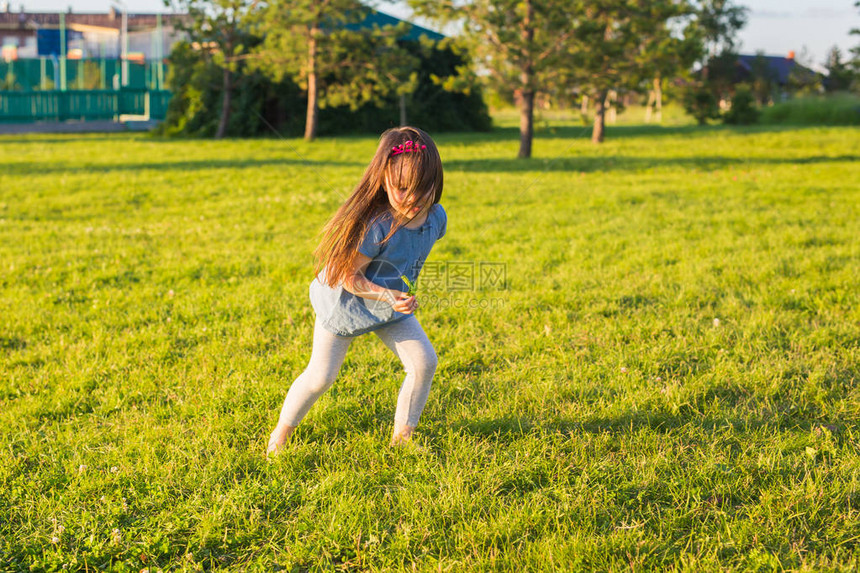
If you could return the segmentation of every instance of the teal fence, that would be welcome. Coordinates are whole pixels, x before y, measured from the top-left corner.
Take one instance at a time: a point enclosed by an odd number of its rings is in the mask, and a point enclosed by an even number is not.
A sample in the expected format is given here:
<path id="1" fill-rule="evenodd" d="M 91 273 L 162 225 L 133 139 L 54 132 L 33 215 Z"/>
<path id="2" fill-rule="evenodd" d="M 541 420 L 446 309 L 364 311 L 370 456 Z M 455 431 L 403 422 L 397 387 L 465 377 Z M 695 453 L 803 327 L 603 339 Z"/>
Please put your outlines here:
<path id="1" fill-rule="evenodd" d="M 0 60 L 0 90 L 11 91 L 54 90 L 61 89 L 63 72 L 65 76 L 66 88 L 70 90 L 107 90 L 119 88 L 122 61 L 109 59 L 88 59 L 74 60 L 43 57 L 31 59 L 21 59 L 9 62 Z M 157 61 L 142 62 L 128 61 L 128 83 L 122 89 L 151 90 L 159 91 L 164 89 L 168 69 L 166 65 Z"/>
<path id="2" fill-rule="evenodd" d="M 154 91 L 142 90 L 72 90 L 70 91 L 0 91 L 0 123 L 27 123 L 39 121 L 94 120 L 109 120 L 116 119 L 121 115 L 131 115 L 146 116 L 154 120 L 161 120 L 165 118 L 168 104 L 172 94 L 165 90 Z"/>

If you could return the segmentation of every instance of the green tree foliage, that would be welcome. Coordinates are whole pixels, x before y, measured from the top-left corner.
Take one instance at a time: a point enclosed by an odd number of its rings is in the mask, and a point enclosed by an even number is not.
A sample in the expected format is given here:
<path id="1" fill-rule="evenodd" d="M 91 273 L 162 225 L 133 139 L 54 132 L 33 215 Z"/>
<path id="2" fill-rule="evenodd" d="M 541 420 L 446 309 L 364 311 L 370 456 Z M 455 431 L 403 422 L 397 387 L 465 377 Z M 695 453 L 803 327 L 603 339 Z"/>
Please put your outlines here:
<path id="1" fill-rule="evenodd" d="M 462 2 L 457 0 L 411 0 L 411 4 L 419 14 L 439 23 L 459 25 L 462 29 L 462 40 L 479 67 L 488 73 L 487 80 L 493 85 L 512 92 L 520 110 L 520 143 L 518 158 L 531 158 L 534 129 L 534 106 L 536 95 L 549 91 L 561 68 L 565 44 L 571 39 L 573 31 L 571 27 L 573 2 L 563 0 L 479 0 Z"/>
<path id="2" fill-rule="evenodd" d="M 750 86 L 743 84 L 738 84 L 735 88 L 731 101 L 731 106 L 724 116 L 725 123 L 739 125 L 748 125 L 758 122 L 759 112 L 756 106 L 756 101 L 755 96 Z"/>
<path id="3" fill-rule="evenodd" d="M 319 110 L 329 106 L 348 106 L 352 111 L 368 103 L 380 102 L 390 94 L 402 96 L 415 90 L 422 44 L 410 45 L 407 50 L 400 40 L 411 26 L 405 22 L 396 26 L 370 27 L 359 25 L 371 13 L 369 9 L 356 0 L 272 0 L 263 5 L 254 29 L 263 40 L 251 56 L 252 65 L 277 82 L 288 76 L 307 93 L 306 139 L 311 140 L 316 137 L 319 124 Z"/>
<path id="4" fill-rule="evenodd" d="M 215 134 L 215 138 L 221 138 L 227 133 L 230 117 L 234 78 L 241 64 L 241 57 L 246 48 L 245 44 L 247 40 L 246 21 L 251 11 L 257 8 L 257 0 L 164 0 L 166 6 L 173 8 L 175 12 L 187 14 L 187 18 L 179 21 L 177 26 L 188 34 L 193 46 L 197 47 L 206 58 L 221 69 L 222 81 L 219 122 Z"/>
<path id="5" fill-rule="evenodd" d="M 157 128 L 161 134 L 170 136 L 211 137 L 217 133 L 220 122 L 221 96 L 223 69 L 187 42 L 176 44 L 170 56 L 170 66 L 167 81 L 172 94 L 165 121 Z M 278 125 L 278 129 L 288 133 L 294 133 L 303 127 L 303 116 L 290 112 L 304 106 L 304 101 L 298 87 L 288 80 L 280 83 L 274 83 L 260 73 L 242 68 L 234 77 L 232 88 L 234 95 L 230 100 L 229 121 L 225 130 L 225 135 L 236 137 L 247 137 L 270 133 L 269 123 Z"/>
<path id="6" fill-rule="evenodd" d="M 634 0 L 591 0 L 577 4 L 577 12 L 572 22 L 574 33 L 572 41 L 567 44 L 562 81 L 588 95 L 595 103 L 596 109 L 591 141 L 598 143 L 603 142 L 605 130 L 605 101 L 610 90 L 635 90 L 645 81 L 676 73 L 699 57 L 701 41 L 696 30 L 692 7 L 685 0 L 660 0 L 649 2 Z"/>
<path id="7" fill-rule="evenodd" d="M 860 93 L 860 43 L 849 49 L 850 57 L 847 63 L 847 67 L 851 70 L 853 76 L 851 81 L 850 88 L 852 91 Z M 852 36 L 856 36 L 860 37 L 860 28 L 852 28 L 849 33 Z M 859 0 L 854 3 L 854 7 L 860 11 L 860 0 Z"/>
<path id="8" fill-rule="evenodd" d="M 747 22 L 748 8 L 734 4 L 733 0 L 699 0 L 697 7 L 697 16 L 705 44 L 706 57 L 702 71 L 702 81 L 713 93 L 717 100 L 727 99 L 732 91 L 736 75 L 737 49 L 737 34 Z"/>
<path id="9" fill-rule="evenodd" d="M 751 89 L 757 101 L 760 105 L 765 105 L 771 102 L 774 98 L 774 94 L 778 88 L 778 79 L 776 74 L 769 64 L 763 53 L 758 53 L 752 63 L 751 68 L 752 82 Z"/>
<path id="10" fill-rule="evenodd" d="M 275 81 L 280 81 L 286 76 L 290 77 L 307 93 L 307 108 L 305 138 L 312 141 L 316 136 L 318 129 L 320 101 L 320 91 L 325 98 L 325 88 L 321 89 L 319 77 L 326 75 L 332 67 L 337 65 L 337 61 L 327 56 L 342 52 L 339 48 L 338 41 L 351 41 L 349 30 L 343 30 L 344 26 L 361 22 L 367 15 L 368 9 L 355 0 L 271 0 L 263 5 L 255 25 L 255 32 L 264 39 L 253 55 L 253 65 Z"/>
<path id="11" fill-rule="evenodd" d="M 427 129 L 488 129 L 490 120 L 476 79 L 462 53 L 453 43 L 404 40 L 409 24 L 371 28 L 361 23 L 369 10 L 356 1 L 237 3 L 229 10 L 227 0 L 175 0 L 177 10 L 185 9 L 190 14 L 184 25 L 191 42 L 178 46 L 171 56 L 172 70 L 169 82 L 174 92 L 163 133 L 203 136 L 250 135 L 273 130 L 293 134 L 299 121 L 297 109 L 308 110 L 301 122 L 307 139 L 313 139 L 320 129 L 328 133 L 373 130 L 397 124 L 391 118 L 392 102 L 400 108 L 400 123 L 405 122 L 406 110 Z"/>
<path id="12" fill-rule="evenodd" d="M 805 45 L 796 58 L 797 65 L 792 69 L 788 79 L 788 89 L 794 96 L 808 96 L 823 93 L 824 89 L 824 83 L 822 75 L 810 69 L 814 64 L 814 60 Z"/>
<path id="13" fill-rule="evenodd" d="M 642 37 L 639 74 L 642 80 L 650 82 L 649 96 L 646 119 L 650 119 L 653 104 L 659 122 L 662 104 L 663 82 L 669 78 L 680 78 L 689 79 L 689 70 L 703 55 L 702 31 L 693 17 L 695 12 L 691 3 L 685 1 L 651 2 L 651 27 Z"/>
<path id="14" fill-rule="evenodd" d="M 416 72 L 416 89 L 405 96 L 410 121 L 431 131 L 487 130 L 490 126 L 490 119 L 479 87 L 463 91 L 450 91 L 440 84 L 467 65 L 460 55 L 445 42 L 424 50 L 415 47 L 419 62 Z M 261 72 L 245 66 L 235 75 L 227 135 L 241 137 L 278 134 L 286 136 L 300 136 L 305 128 L 307 98 L 303 90 L 288 76 L 277 82 Z M 164 135 L 210 137 L 217 131 L 221 88 L 221 70 L 213 61 L 187 43 L 176 45 L 170 57 L 169 87 L 173 93 L 165 122 L 159 128 Z M 369 102 L 356 108 L 349 105 L 331 105 L 319 110 L 319 134 L 358 133 L 373 133 L 398 124 L 399 112 L 396 94 L 390 93 L 380 101 Z M 252 51 L 259 39 L 249 38 L 248 46 Z M 404 42 L 408 47 L 416 42 Z"/>
<path id="15" fill-rule="evenodd" d="M 687 113 L 696 119 L 699 125 L 705 125 L 711 119 L 718 119 L 720 116 L 718 101 L 712 91 L 701 82 L 694 82 L 687 86 L 682 93 L 682 104 Z"/>
<path id="16" fill-rule="evenodd" d="M 850 52 L 852 56 L 851 64 L 855 72 L 860 76 L 860 42 L 855 47 L 851 48 Z M 850 31 L 850 35 L 855 36 L 860 36 L 860 28 L 852 28 Z M 854 3 L 855 8 L 860 9 L 860 0 L 859 0 Z"/>
<path id="17" fill-rule="evenodd" d="M 825 88 L 828 92 L 847 91 L 851 86 L 856 76 L 847 63 L 843 61 L 842 54 L 838 47 L 834 45 L 828 54 L 825 64 L 828 74 L 825 84 Z"/>
<path id="18" fill-rule="evenodd" d="M 696 4 L 698 22 L 703 34 L 707 56 L 711 58 L 723 53 L 734 53 L 737 45 L 737 34 L 747 23 L 749 9 L 744 6 L 735 4 L 733 0 L 699 0 Z"/>
<path id="19" fill-rule="evenodd" d="M 719 117 L 719 102 L 728 100 L 731 96 L 736 78 L 736 70 L 738 55 L 736 51 L 738 33 L 747 22 L 748 8 L 736 4 L 731 0 L 699 0 L 694 3 L 696 22 L 703 42 L 704 56 L 696 78 L 687 84 L 682 93 L 682 100 L 686 111 L 692 115 L 701 124 Z"/>
<path id="20" fill-rule="evenodd" d="M 470 63 L 468 50 L 459 42 L 451 39 L 446 39 L 428 46 L 425 41 L 416 73 L 416 88 L 404 96 L 409 112 L 410 122 L 431 129 L 488 131 L 491 127 L 491 120 L 484 100 L 482 86 Z"/>

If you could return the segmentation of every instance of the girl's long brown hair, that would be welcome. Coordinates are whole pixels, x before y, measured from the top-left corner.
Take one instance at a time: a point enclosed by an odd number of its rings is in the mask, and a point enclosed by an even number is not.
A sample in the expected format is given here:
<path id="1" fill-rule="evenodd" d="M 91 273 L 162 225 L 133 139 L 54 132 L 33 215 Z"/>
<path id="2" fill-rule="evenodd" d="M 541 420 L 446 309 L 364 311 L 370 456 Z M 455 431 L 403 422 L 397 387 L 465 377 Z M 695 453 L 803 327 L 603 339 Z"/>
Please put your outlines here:
<path id="1" fill-rule="evenodd" d="M 394 223 L 383 242 L 387 241 L 395 232 L 410 220 L 392 209 L 384 186 L 386 179 L 396 187 L 408 188 L 409 206 L 418 205 L 424 207 L 429 199 L 434 205 L 441 200 L 443 185 L 443 171 L 437 147 L 428 134 L 415 127 L 400 127 L 387 130 L 381 135 L 378 148 L 360 181 L 346 201 L 322 230 L 320 243 L 314 253 L 316 261 L 315 268 L 316 277 L 325 268 L 325 283 L 333 288 L 339 285 L 353 274 L 359 248 L 372 224 L 387 214 L 392 214 Z M 410 140 L 419 147 L 427 146 L 419 152 L 408 152 L 391 156 L 392 149 Z"/>

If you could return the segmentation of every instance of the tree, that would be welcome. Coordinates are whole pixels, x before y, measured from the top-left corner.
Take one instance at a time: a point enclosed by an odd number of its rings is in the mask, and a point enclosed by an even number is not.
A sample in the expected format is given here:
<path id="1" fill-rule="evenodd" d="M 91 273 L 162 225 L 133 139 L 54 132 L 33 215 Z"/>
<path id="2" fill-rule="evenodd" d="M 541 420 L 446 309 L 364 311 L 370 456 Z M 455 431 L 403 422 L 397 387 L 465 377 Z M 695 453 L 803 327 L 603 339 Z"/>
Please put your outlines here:
<path id="1" fill-rule="evenodd" d="M 371 11 L 356 0 L 272 0 L 263 6 L 254 30 L 264 40 L 250 58 L 253 66 L 277 81 L 288 75 L 307 92 L 307 110 L 305 126 L 305 139 L 312 140 L 317 136 L 320 107 L 347 104 L 354 110 L 365 103 L 378 100 L 391 92 L 404 94 L 415 87 L 415 70 L 419 59 L 397 42 L 409 28 L 408 24 L 372 28 L 361 25 Z"/>
<path id="2" fill-rule="evenodd" d="M 638 74 L 641 79 L 650 83 L 649 98 L 646 109 L 646 121 L 651 121 L 652 105 L 657 115 L 657 121 L 661 121 L 662 97 L 662 84 L 665 79 L 686 75 L 693 65 L 703 54 L 701 30 L 693 18 L 694 12 L 692 5 L 686 1 L 664 1 L 650 3 L 651 14 L 644 14 L 651 23 L 649 27 L 645 26 L 640 39 L 640 49 Z"/>
<path id="3" fill-rule="evenodd" d="M 731 102 L 731 106 L 724 116 L 724 122 L 728 124 L 741 125 L 747 125 L 757 123 L 759 116 L 759 111 L 756 106 L 755 96 L 750 87 L 744 84 L 738 84 L 735 87 Z"/>
<path id="4" fill-rule="evenodd" d="M 658 0 L 647 2 L 635 0 L 589 0 L 578 4 L 576 14 L 572 21 L 573 38 L 566 47 L 561 80 L 595 102 L 595 114 L 592 133 L 592 142 L 601 143 L 605 135 L 606 95 L 612 90 L 636 90 L 644 79 L 661 78 L 692 62 L 699 54 L 691 6 L 684 0 Z"/>
<path id="5" fill-rule="evenodd" d="M 751 89 L 757 101 L 761 105 L 765 105 L 772 101 L 774 93 L 778 85 L 778 78 L 776 72 L 772 69 L 763 53 L 759 52 L 756 56 L 751 65 L 751 75 L 752 82 Z"/>
<path id="6" fill-rule="evenodd" d="M 718 101 L 728 98 L 735 80 L 737 57 L 737 33 L 746 25 L 748 8 L 744 6 L 735 5 L 732 0 L 700 0 L 698 4 L 697 17 L 704 38 L 706 58 L 702 70 L 702 79 L 705 89 L 710 89 Z"/>
<path id="7" fill-rule="evenodd" d="M 851 59 L 849 64 L 853 72 L 854 76 L 852 83 L 852 87 L 856 90 L 860 87 L 860 43 L 854 47 L 850 49 Z M 850 35 L 855 36 L 860 36 L 860 28 L 852 28 L 850 31 Z M 855 8 L 860 9 L 860 0 L 857 0 L 854 5 Z"/>
<path id="8" fill-rule="evenodd" d="M 531 158 L 534 130 L 534 105 L 537 94 L 548 92 L 552 77 L 557 75 L 565 44 L 573 34 L 571 26 L 573 2 L 562 0 L 478 0 L 461 2 L 456 0 L 410 0 L 411 4 L 419 14 L 437 23 L 461 26 L 462 38 L 479 67 L 487 72 L 489 81 L 512 91 L 520 111 L 520 143 L 518 158 Z"/>
<path id="9" fill-rule="evenodd" d="M 699 125 L 706 125 L 709 119 L 716 119 L 720 116 L 718 103 L 712 91 L 708 89 L 700 82 L 694 82 L 682 92 L 682 103 L 686 111 L 696 119 Z"/>
<path id="10" fill-rule="evenodd" d="M 738 57 L 736 50 L 738 32 L 746 24 L 748 8 L 733 4 L 732 0 L 697 0 L 694 4 L 696 24 L 703 42 L 703 58 L 695 78 L 683 89 L 682 98 L 685 108 L 702 126 L 709 119 L 719 118 L 719 103 L 728 99 L 735 83 Z"/>
<path id="11" fill-rule="evenodd" d="M 706 54 L 709 59 L 725 53 L 734 53 L 737 43 L 737 34 L 746 24 L 749 10 L 746 6 L 735 5 L 732 0 L 699 0 L 697 7 L 697 13 L 699 25 L 704 35 Z"/>
<path id="12" fill-rule="evenodd" d="M 795 60 L 798 65 L 794 66 L 788 76 L 788 88 L 791 93 L 795 95 L 811 95 L 820 93 L 824 91 L 823 80 L 823 76 L 810 68 L 815 65 L 813 56 L 807 46 L 804 45 Z"/>
<path id="13" fill-rule="evenodd" d="M 842 54 L 838 47 L 834 45 L 828 54 L 825 64 L 828 74 L 827 80 L 825 84 L 826 91 L 832 92 L 849 90 L 855 75 L 846 63 L 842 61 Z"/>
<path id="14" fill-rule="evenodd" d="M 192 44 L 222 69 L 222 92 L 220 120 L 215 136 L 220 139 L 225 135 L 230 118 L 231 100 L 233 88 L 232 81 L 240 62 L 240 58 L 245 49 L 244 42 L 246 35 L 245 29 L 248 15 L 256 6 L 255 0 L 164 0 L 166 6 L 174 9 L 174 11 L 187 14 L 186 18 L 178 21 L 178 27 L 188 34 Z"/>

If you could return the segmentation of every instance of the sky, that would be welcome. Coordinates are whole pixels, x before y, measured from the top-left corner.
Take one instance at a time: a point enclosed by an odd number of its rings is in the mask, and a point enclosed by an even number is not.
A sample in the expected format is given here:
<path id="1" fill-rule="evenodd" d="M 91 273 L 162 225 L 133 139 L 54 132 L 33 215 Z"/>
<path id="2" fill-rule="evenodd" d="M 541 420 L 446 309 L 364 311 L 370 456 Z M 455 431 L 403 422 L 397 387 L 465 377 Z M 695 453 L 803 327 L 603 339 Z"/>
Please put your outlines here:
<path id="1" fill-rule="evenodd" d="M 860 28 L 860 10 L 853 7 L 854 0 L 740 0 L 736 3 L 746 6 L 750 9 L 748 23 L 740 34 L 742 53 L 756 53 L 760 51 L 768 55 L 787 55 L 789 51 L 794 51 L 799 59 L 805 63 L 823 64 L 832 46 L 837 45 L 845 56 L 851 47 L 860 44 L 860 37 L 848 35 L 851 28 Z M 107 12 L 111 5 L 110 0 L 0 0 L 0 4 L 8 3 L 11 10 L 17 12 L 22 6 L 27 12 L 50 11 L 66 11 L 70 6 L 74 12 Z M 131 12 L 151 12 L 166 11 L 162 0 L 125 0 Z M 381 3 L 380 10 L 401 18 L 408 19 L 410 11 L 401 0 L 390 3 Z"/>

